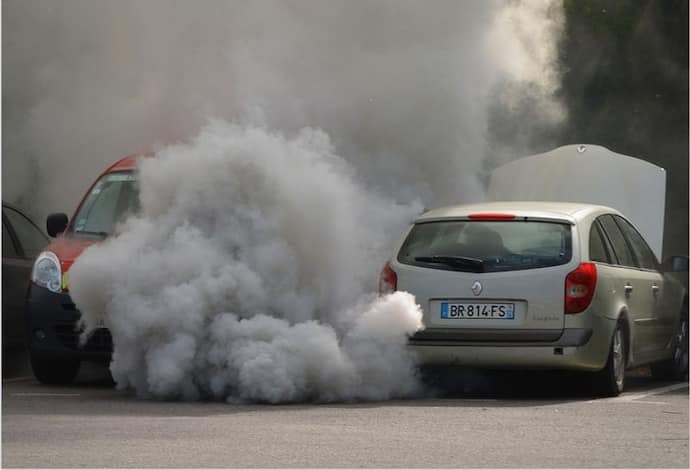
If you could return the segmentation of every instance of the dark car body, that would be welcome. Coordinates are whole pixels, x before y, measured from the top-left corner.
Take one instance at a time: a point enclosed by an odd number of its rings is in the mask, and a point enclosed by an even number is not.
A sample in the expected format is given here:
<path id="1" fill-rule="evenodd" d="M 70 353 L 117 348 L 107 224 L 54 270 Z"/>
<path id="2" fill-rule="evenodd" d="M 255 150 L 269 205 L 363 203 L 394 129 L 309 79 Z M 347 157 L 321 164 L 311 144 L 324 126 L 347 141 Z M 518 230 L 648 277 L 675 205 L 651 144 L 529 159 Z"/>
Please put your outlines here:
<path id="1" fill-rule="evenodd" d="M 23 349 L 25 345 L 24 314 L 27 289 L 30 283 L 31 272 L 34 258 L 48 242 L 48 237 L 19 209 L 11 204 L 3 203 L 2 208 L 2 329 L 3 351 L 14 349 Z"/>

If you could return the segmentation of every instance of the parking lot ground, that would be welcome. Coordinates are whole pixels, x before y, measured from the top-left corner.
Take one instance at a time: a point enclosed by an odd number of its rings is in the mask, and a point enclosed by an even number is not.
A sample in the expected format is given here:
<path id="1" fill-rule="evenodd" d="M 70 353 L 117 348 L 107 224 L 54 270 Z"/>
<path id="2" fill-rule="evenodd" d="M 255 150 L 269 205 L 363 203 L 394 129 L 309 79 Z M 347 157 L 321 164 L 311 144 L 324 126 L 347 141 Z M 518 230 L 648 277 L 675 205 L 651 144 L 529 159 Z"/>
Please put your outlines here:
<path id="1" fill-rule="evenodd" d="M 240 405 L 211 402 L 142 401 L 128 391 L 115 391 L 106 369 L 85 368 L 75 385 L 62 387 L 41 386 L 32 377 L 17 377 L 2 381 L 2 466 L 9 467 L 492 467 L 607 467 L 688 468 L 688 383 L 655 382 L 645 371 L 629 373 L 627 391 L 617 398 L 593 398 L 581 378 L 548 374 L 499 375 L 470 373 L 458 387 L 447 390 L 440 397 L 357 404 Z"/>

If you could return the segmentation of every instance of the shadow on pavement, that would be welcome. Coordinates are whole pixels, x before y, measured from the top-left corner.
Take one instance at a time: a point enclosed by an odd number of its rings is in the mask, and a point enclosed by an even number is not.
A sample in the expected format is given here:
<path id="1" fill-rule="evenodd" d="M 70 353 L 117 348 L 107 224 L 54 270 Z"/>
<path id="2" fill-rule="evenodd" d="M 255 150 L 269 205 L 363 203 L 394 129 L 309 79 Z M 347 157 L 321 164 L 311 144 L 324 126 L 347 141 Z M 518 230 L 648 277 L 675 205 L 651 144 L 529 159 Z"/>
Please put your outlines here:
<path id="1" fill-rule="evenodd" d="M 2 355 L 2 379 L 10 379 L 19 377 L 23 377 L 31 375 L 31 370 L 28 357 L 28 354 L 24 348 L 11 349 L 3 350 Z"/>
<path id="2" fill-rule="evenodd" d="M 506 401 L 505 406 L 530 406 L 536 401 L 561 402 L 579 401 L 597 398 L 590 382 L 591 375 L 584 373 L 557 371 L 543 371 L 483 370 L 463 368 L 445 368 L 432 370 L 427 368 L 423 372 L 428 388 L 422 399 L 394 400 L 398 405 L 411 406 L 424 403 L 428 405 L 427 399 L 439 399 L 438 405 L 458 406 L 457 400 L 497 400 Z M 9 354 L 3 353 L 3 380 L 15 378 L 26 378 L 25 386 L 32 390 L 58 390 L 64 392 L 93 390 L 114 391 L 115 385 L 107 365 L 87 362 L 82 363 L 78 376 L 72 385 L 56 387 L 43 386 L 34 379 L 26 352 L 22 351 L 13 351 Z M 651 377 L 649 368 L 645 367 L 629 371 L 626 375 L 626 393 L 638 393 L 667 385 L 674 382 L 660 382 Z M 345 404 L 330 404 L 337 406 L 372 407 L 381 406 L 381 402 L 360 402 Z M 136 397 L 133 391 L 117 392 L 118 399 L 129 400 Z M 266 409 L 266 404 L 248 403 L 242 407 L 246 412 L 254 407 Z M 668 392 L 675 394 L 688 394 L 688 388 Z M 286 406 L 313 406 L 313 403 L 294 403 Z M 100 399 L 111 400 L 115 397 L 109 393 Z M 468 401 L 461 406 L 473 406 Z M 209 401 L 218 404 L 223 402 Z"/>
<path id="3" fill-rule="evenodd" d="M 2 379 L 7 380 L 27 378 L 34 380 L 29 358 L 26 349 L 18 348 L 13 349 L 4 350 L 2 354 Z M 76 386 L 89 386 L 109 388 L 113 387 L 114 383 L 107 364 L 103 364 L 88 362 L 83 362 L 74 384 Z"/>
<path id="4" fill-rule="evenodd" d="M 436 397 L 443 398 L 477 398 L 523 400 L 577 400 L 598 398 L 591 381 L 592 377 L 589 373 L 566 371 L 547 371 L 481 370 L 462 368 L 442 368 L 423 371 L 424 380 L 433 390 Z M 651 377 L 648 366 L 627 371 L 625 392 L 629 393 L 666 385 L 673 382 L 662 382 Z"/>

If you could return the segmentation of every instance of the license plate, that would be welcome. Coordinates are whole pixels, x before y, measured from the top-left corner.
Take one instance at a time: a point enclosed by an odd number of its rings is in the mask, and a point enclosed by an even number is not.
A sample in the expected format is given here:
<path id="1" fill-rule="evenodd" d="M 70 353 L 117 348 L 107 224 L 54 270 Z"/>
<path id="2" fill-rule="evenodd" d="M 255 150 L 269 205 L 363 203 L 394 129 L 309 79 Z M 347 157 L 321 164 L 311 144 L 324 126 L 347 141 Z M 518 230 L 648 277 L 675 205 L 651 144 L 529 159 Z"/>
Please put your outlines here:
<path id="1" fill-rule="evenodd" d="M 442 301 L 440 314 L 442 319 L 496 319 L 511 320 L 515 319 L 515 303 L 485 303 L 455 302 L 451 303 Z"/>

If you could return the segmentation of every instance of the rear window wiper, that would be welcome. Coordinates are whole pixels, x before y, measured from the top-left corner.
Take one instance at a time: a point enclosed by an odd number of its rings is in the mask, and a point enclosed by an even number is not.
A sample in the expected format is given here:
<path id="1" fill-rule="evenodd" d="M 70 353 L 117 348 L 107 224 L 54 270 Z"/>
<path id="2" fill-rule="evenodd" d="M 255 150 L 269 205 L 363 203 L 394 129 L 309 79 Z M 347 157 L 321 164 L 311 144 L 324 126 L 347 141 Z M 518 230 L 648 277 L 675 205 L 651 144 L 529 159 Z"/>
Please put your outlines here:
<path id="1" fill-rule="evenodd" d="M 484 261 L 480 259 L 460 256 L 448 256 L 436 255 L 434 256 L 424 256 L 414 257 L 415 261 L 425 263 L 446 265 L 460 270 L 471 272 L 484 272 Z"/>

